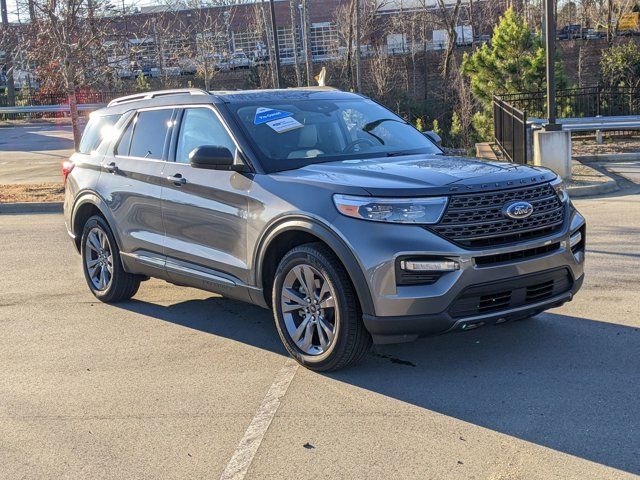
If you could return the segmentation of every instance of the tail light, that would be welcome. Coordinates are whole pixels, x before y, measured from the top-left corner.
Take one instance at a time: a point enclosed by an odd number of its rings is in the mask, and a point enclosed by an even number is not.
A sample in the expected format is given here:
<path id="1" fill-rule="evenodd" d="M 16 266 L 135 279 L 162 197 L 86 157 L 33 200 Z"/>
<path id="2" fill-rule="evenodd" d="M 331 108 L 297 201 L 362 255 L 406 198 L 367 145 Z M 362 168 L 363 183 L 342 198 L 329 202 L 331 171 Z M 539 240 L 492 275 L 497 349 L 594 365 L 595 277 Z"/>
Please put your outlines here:
<path id="1" fill-rule="evenodd" d="M 66 185 L 68 175 L 70 174 L 73 169 L 75 165 L 72 161 L 66 160 L 62 162 L 62 173 L 64 184 Z"/>

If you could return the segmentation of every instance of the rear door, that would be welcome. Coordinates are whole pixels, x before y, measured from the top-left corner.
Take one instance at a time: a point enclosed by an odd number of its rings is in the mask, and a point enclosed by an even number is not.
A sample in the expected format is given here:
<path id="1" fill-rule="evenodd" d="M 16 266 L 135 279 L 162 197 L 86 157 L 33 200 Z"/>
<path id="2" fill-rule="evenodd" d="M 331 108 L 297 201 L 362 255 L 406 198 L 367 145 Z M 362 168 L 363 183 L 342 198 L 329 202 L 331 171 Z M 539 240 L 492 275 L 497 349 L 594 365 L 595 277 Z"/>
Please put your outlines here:
<path id="1" fill-rule="evenodd" d="M 164 271 L 163 239 L 164 235 L 161 207 L 161 191 L 164 183 L 162 174 L 166 161 L 170 136 L 174 123 L 174 108 L 160 108 L 139 110 L 132 118 L 124 130 L 113 151 L 103 159 L 99 190 L 108 206 L 111 214 L 125 262 L 130 265 L 130 260 L 136 260 L 159 271 Z M 153 270 L 150 274 L 157 275 Z"/>
<path id="2" fill-rule="evenodd" d="M 207 145 L 223 146 L 238 156 L 238 147 L 222 120 L 212 106 L 186 107 L 180 114 L 181 122 L 176 136 L 174 162 L 168 162 L 164 174 L 166 181 L 163 191 L 162 207 L 165 233 L 165 250 L 168 274 L 176 282 L 185 282 L 185 276 L 201 280 L 205 278 L 225 284 L 225 279 L 237 284 L 236 279 L 247 282 L 247 195 L 253 183 L 249 177 L 238 172 L 193 168 L 189 163 L 189 153 L 198 146 Z"/>

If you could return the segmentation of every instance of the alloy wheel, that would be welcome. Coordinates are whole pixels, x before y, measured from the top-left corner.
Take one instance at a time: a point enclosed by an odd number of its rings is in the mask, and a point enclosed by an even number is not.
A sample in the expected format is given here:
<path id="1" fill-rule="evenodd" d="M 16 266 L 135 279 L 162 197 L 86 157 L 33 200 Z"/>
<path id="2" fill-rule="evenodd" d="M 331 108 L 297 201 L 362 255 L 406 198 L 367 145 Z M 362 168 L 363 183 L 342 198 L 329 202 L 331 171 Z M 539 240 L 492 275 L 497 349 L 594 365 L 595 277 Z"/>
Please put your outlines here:
<path id="1" fill-rule="evenodd" d="M 108 289 L 111 283 L 113 276 L 113 256 L 110 243 L 106 233 L 100 228 L 94 227 L 89 232 L 86 238 L 85 245 L 85 266 L 87 270 L 89 278 L 94 288 L 99 291 L 103 291 Z"/>
<path id="2" fill-rule="evenodd" d="M 300 264 L 293 267 L 287 274 L 283 283 L 281 297 L 281 308 L 288 334 L 300 351 L 305 354 L 316 356 L 327 352 L 333 343 L 338 325 L 338 318 L 336 306 L 336 296 L 332 287 L 322 273 L 310 265 L 306 264 Z"/>

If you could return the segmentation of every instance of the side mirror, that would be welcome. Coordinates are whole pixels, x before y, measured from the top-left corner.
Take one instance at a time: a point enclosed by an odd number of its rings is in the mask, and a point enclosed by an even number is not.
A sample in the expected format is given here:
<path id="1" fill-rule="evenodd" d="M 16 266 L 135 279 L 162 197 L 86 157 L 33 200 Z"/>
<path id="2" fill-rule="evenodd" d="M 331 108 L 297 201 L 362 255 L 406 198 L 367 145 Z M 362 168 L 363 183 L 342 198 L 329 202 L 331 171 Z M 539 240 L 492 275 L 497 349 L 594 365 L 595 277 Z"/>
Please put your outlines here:
<path id="1" fill-rule="evenodd" d="M 422 133 L 425 136 L 435 143 L 436 145 L 440 145 L 442 141 L 442 138 L 436 133 L 432 131 L 426 131 Z"/>
<path id="2" fill-rule="evenodd" d="M 244 165 L 234 163 L 234 156 L 228 148 L 220 146 L 210 145 L 198 146 L 190 152 L 189 156 L 190 164 L 195 168 L 234 171 L 244 171 Z"/>

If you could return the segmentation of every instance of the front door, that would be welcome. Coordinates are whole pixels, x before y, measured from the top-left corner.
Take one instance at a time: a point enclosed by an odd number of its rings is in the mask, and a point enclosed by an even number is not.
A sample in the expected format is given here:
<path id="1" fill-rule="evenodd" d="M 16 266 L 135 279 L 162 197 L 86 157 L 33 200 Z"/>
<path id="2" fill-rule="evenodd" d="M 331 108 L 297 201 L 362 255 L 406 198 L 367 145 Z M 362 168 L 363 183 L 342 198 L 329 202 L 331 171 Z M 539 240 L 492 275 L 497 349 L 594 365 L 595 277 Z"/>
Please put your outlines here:
<path id="1" fill-rule="evenodd" d="M 164 171 L 165 181 L 162 197 L 162 211 L 165 231 L 164 252 L 167 258 L 167 270 L 170 277 L 178 283 L 186 283 L 185 276 L 212 283 L 204 286 L 214 291 L 248 282 L 247 261 L 247 195 L 253 183 L 251 179 L 241 173 L 192 167 L 189 163 L 189 153 L 199 146 L 212 145 L 227 147 L 233 154 L 237 156 L 237 145 L 212 105 L 184 108 L 175 144 L 174 162 L 168 162 Z"/>

